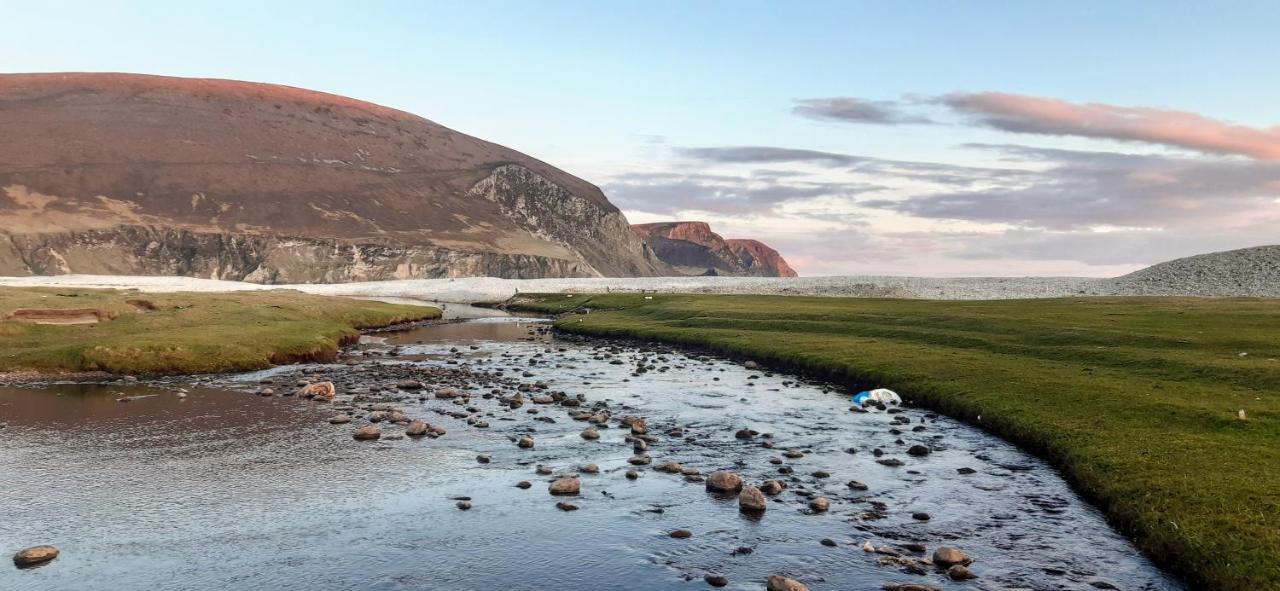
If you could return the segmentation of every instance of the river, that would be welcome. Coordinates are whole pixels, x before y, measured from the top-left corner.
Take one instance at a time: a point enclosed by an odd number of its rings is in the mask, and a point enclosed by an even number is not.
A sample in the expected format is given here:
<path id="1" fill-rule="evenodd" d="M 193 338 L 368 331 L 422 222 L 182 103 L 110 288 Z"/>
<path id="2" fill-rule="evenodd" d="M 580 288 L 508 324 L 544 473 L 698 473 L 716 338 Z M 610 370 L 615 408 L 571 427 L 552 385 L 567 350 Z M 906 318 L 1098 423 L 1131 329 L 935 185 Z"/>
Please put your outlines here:
<path id="1" fill-rule="evenodd" d="M 248 374 L 130 383 L 25 385 L 0 389 L 0 476 L 6 501 L 0 505 L 0 549 L 9 552 L 37 544 L 57 544 L 62 555 L 38 569 L 0 568 L 0 589 L 42 590 L 439 589 L 687 590 L 709 588 L 704 575 L 724 576 L 730 589 L 763 589 L 766 575 L 783 572 L 818 590 L 878 589 L 885 583 L 917 582 L 948 589 L 1077 589 L 1176 590 L 1184 587 L 1147 561 L 1047 465 L 995 437 L 927 411 L 850 413 L 847 393 L 834 386 L 678 350 L 556 338 L 540 319 L 496 316 L 368 335 L 337 364 L 282 367 Z M 704 474 L 728 468 L 752 483 L 777 478 L 789 485 L 760 517 L 741 514 L 734 499 L 707 493 L 698 480 L 653 469 L 669 459 Z M 382 440 L 356 442 L 351 434 L 381 404 L 445 429 L 441 438 L 401 438 L 405 427 L 382 422 Z M 913 575 L 907 565 L 946 543 L 972 556 L 975 580 L 954 583 L 932 567 Z M 636 467 L 621 415 L 647 418 L 652 463 Z M 582 490 L 571 513 L 559 509 L 547 483 L 561 472 L 581 474 Z M 339 397 L 331 404 L 282 395 L 306 380 L 337 382 Z M 589 425 L 568 415 L 586 409 L 610 411 L 614 417 L 594 441 L 579 435 Z M 807 500 L 820 495 L 831 499 L 829 512 L 812 513 Z M 525 405 L 514 409 L 500 403 L 523 385 Z M 553 392 L 580 406 L 534 403 Z M 469 397 L 440 400 L 432 392 L 454 387 Z M 327 419 L 343 411 L 353 417 L 351 424 L 331 425 Z M 427 383 L 422 390 L 396 387 L 407 378 Z M 922 458 L 905 453 L 915 443 L 932 450 Z M 536 442 L 531 450 L 513 442 L 526 434 Z M 693 532 L 686 540 L 668 535 L 679 528 Z M 597 464 L 599 474 L 581 473 L 585 464 Z M 892 553 L 865 552 L 866 542 Z M 475 316 L 458 307 L 450 316 Z"/>

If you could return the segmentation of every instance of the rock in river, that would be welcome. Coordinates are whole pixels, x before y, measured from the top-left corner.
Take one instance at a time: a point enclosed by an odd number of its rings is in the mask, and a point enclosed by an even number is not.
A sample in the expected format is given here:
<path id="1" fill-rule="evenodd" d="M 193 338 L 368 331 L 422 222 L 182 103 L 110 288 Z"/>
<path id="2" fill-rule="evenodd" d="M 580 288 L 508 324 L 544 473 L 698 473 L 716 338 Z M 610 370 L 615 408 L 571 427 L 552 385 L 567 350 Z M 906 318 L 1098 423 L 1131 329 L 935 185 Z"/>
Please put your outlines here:
<path id="1" fill-rule="evenodd" d="M 16 565 L 20 567 L 32 566 L 50 561 L 58 556 L 59 551 L 56 547 L 49 545 L 41 545 L 24 549 L 18 552 L 13 556 L 13 560 Z"/>
<path id="2" fill-rule="evenodd" d="M 814 513 L 819 513 L 828 511 L 830 505 L 829 500 L 825 497 L 817 497 L 809 502 L 809 507 Z"/>
<path id="3" fill-rule="evenodd" d="M 351 419 L 348 415 L 344 414 L 339 414 L 329 419 L 328 422 L 332 424 L 344 424 L 349 423 Z"/>
<path id="4" fill-rule="evenodd" d="M 744 487 L 739 495 L 739 507 L 742 512 L 762 512 L 766 510 L 767 506 L 766 500 L 762 492 L 758 488 L 751 486 Z"/>
<path id="5" fill-rule="evenodd" d="M 971 563 L 971 559 L 963 552 L 955 547 L 947 546 L 941 546 L 934 551 L 933 558 L 933 562 L 940 567 L 946 568 L 956 564 L 963 565 L 967 565 Z"/>
<path id="6" fill-rule="evenodd" d="M 525 435 L 520 437 L 517 441 L 517 445 L 521 448 L 533 448 L 535 443 L 534 440 L 531 436 Z"/>
<path id="7" fill-rule="evenodd" d="M 808 591 L 807 587 L 798 581 L 781 575 L 770 575 L 767 580 L 767 591 Z"/>
<path id="8" fill-rule="evenodd" d="M 727 471 L 716 471 L 708 476 L 705 484 L 706 490 L 713 492 L 736 492 L 742 490 L 743 485 L 741 477 L 734 473 Z"/>
<path id="9" fill-rule="evenodd" d="M 299 390 L 298 395 L 304 398 L 309 398 L 321 400 L 332 400 L 336 394 L 336 388 L 332 382 L 326 381 L 309 384 L 303 387 Z"/>
<path id="10" fill-rule="evenodd" d="M 581 438 L 588 440 L 594 440 L 599 439 L 600 435 L 598 430 L 594 428 L 587 428 L 581 432 Z"/>
<path id="11" fill-rule="evenodd" d="M 976 576 L 965 565 L 956 564 L 947 569 L 947 574 L 950 579 L 957 581 L 961 581 L 976 578 Z"/>
<path id="12" fill-rule="evenodd" d="M 377 426 L 371 425 L 367 425 L 356 430 L 353 434 L 353 438 L 359 440 L 375 440 L 381 438 L 381 431 Z"/>
<path id="13" fill-rule="evenodd" d="M 415 420 L 410 422 L 405 433 L 411 437 L 421 437 L 426 435 L 430 427 L 424 420 Z"/>
<path id="14" fill-rule="evenodd" d="M 549 492 L 553 495 L 578 495 L 580 491 L 580 480 L 575 477 L 563 477 L 552 482 L 549 487 Z"/>

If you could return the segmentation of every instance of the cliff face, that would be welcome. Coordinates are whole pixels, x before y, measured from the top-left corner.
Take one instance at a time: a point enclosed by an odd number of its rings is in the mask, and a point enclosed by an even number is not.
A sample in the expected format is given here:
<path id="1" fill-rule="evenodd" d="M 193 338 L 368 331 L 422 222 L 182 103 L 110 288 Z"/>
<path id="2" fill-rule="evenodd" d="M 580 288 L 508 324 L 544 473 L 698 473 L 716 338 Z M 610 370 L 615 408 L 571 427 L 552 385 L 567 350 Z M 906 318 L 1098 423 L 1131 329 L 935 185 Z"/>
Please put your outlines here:
<path id="1" fill-rule="evenodd" d="M 526 155 L 454 131 L 414 115 L 343 97 L 276 85 L 117 74 L 0 75 L 0 247 L 0 274 L 70 273 L 173 274 L 267 282 L 309 282 L 480 275 L 519 278 L 570 276 L 647 276 L 670 272 L 628 228 L 625 218 L 595 186 Z"/>
<path id="2" fill-rule="evenodd" d="M 743 276 L 792 277 L 797 276 L 777 251 L 755 240 L 725 240 L 704 222 L 665 222 L 633 225 L 631 230 L 638 235 L 660 260 L 672 266 L 677 272 L 687 275 L 720 275 Z"/>

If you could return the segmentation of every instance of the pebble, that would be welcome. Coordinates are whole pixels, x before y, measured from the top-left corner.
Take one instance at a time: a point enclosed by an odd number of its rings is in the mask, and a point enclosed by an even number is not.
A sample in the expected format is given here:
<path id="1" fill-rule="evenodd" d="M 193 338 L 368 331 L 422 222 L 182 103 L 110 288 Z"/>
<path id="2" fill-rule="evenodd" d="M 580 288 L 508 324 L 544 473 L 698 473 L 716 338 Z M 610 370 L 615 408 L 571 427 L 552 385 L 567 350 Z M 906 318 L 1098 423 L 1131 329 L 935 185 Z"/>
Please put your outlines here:
<path id="1" fill-rule="evenodd" d="M 826 497 L 817 497 L 809 502 L 809 508 L 816 513 L 825 512 L 829 510 L 830 502 Z"/>
<path id="2" fill-rule="evenodd" d="M 770 575 L 766 582 L 766 591 L 808 591 L 807 587 L 798 581 L 781 575 Z"/>
<path id="3" fill-rule="evenodd" d="M 685 529 L 677 529 L 669 532 L 669 536 L 673 538 L 680 539 L 686 539 L 692 537 L 693 533 L 691 530 Z"/>
<path id="4" fill-rule="evenodd" d="M 595 440 L 599 439 L 600 435 L 599 431 L 594 428 L 587 428 L 581 432 L 581 438 L 588 440 Z"/>
<path id="5" fill-rule="evenodd" d="M 711 574 L 704 575 L 704 581 L 713 587 L 723 587 L 727 586 L 729 582 L 727 578 L 721 575 Z"/>
<path id="6" fill-rule="evenodd" d="M 457 508 L 464 511 L 470 510 L 472 507 L 472 503 L 469 501 L 458 501 L 456 504 Z"/>
<path id="7" fill-rule="evenodd" d="M 957 581 L 961 581 L 976 578 L 976 575 L 964 565 L 956 564 L 947 569 L 947 574 L 950 579 Z"/>
<path id="8" fill-rule="evenodd" d="M 331 424 L 344 424 L 348 423 L 352 420 L 348 415 L 344 414 L 340 414 L 330 418 L 328 421 Z"/>
<path id="9" fill-rule="evenodd" d="M 534 447 L 534 440 L 531 436 L 525 435 L 517 439 L 517 444 L 519 448 L 529 449 Z"/>
<path id="10" fill-rule="evenodd" d="M 368 426 L 361 427 L 354 431 L 353 438 L 357 440 L 375 440 L 381 438 L 381 431 L 377 426 L 371 425 L 366 425 Z"/>
<path id="11" fill-rule="evenodd" d="M 742 490 L 743 485 L 741 477 L 732 472 L 726 471 L 717 471 L 710 474 L 706 479 L 705 484 L 706 490 L 713 492 L 736 492 Z M 756 493 L 760 492 L 757 488 Z"/>
<path id="12" fill-rule="evenodd" d="M 556 507 L 561 510 L 566 512 L 578 510 L 578 506 L 570 502 L 565 501 L 561 501 L 556 503 Z"/>

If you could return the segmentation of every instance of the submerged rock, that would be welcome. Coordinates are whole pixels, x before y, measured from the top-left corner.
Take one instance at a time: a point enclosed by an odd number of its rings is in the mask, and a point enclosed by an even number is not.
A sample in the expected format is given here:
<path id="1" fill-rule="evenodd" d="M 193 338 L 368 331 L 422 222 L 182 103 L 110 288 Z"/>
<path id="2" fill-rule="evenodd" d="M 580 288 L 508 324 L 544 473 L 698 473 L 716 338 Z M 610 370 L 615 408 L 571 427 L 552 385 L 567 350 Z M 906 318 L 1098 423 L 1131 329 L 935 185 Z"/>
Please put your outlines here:
<path id="1" fill-rule="evenodd" d="M 575 477 L 563 477 L 552 482 L 549 486 L 549 492 L 553 495 L 563 495 L 567 496 L 578 495 L 580 492 L 580 480 Z"/>
<path id="2" fill-rule="evenodd" d="M 370 425 L 358 428 L 353 434 L 353 438 L 357 440 L 375 440 L 381 438 L 381 430 L 376 426 Z"/>
<path id="3" fill-rule="evenodd" d="M 971 559 L 963 552 L 955 547 L 947 546 L 942 546 L 934 550 L 933 557 L 933 562 L 940 567 L 946 568 L 952 565 L 967 565 L 971 563 Z"/>
<path id="4" fill-rule="evenodd" d="M 713 492 L 737 492 L 742 490 L 743 484 L 741 477 L 734 473 L 727 471 L 717 471 L 707 476 L 705 483 L 706 490 Z"/>
<path id="5" fill-rule="evenodd" d="M 751 486 L 744 487 L 739 495 L 739 507 L 741 511 L 754 513 L 763 512 L 767 509 L 767 502 L 762 492 L 758 488 Z"/>
<path id="6" fill-rule="evenodd" d="M 808 591 L 807 587 L 798 581 L 781 575 L 772 575 L 768 577 L 766 587 L 767 591 Z"/>

